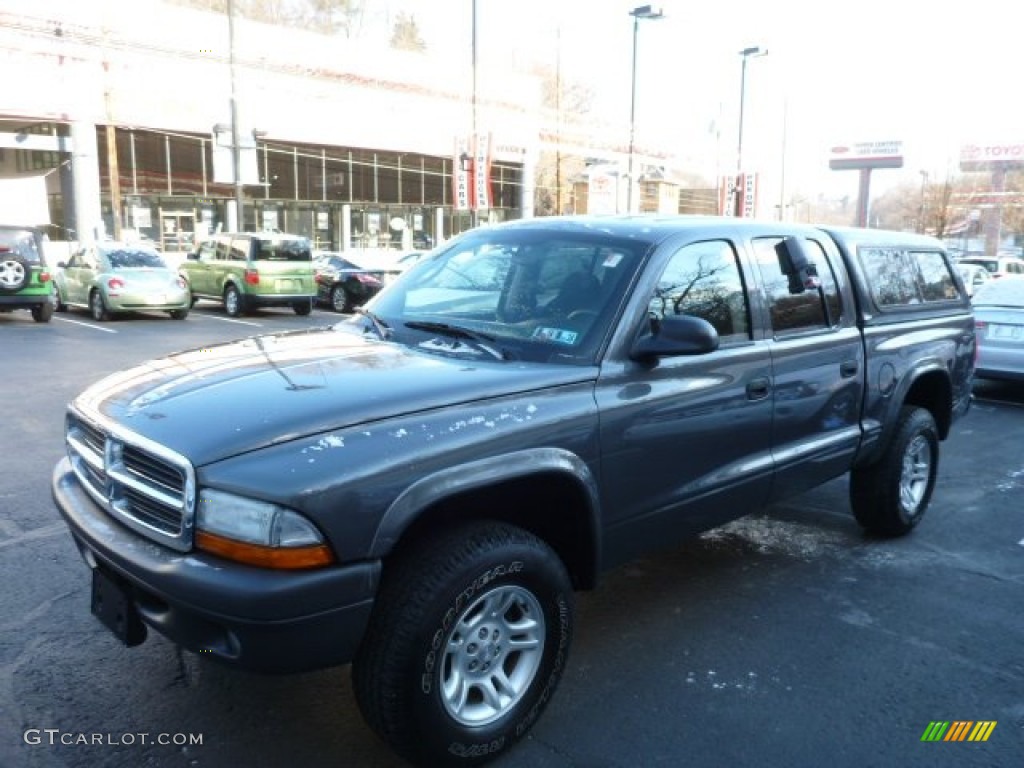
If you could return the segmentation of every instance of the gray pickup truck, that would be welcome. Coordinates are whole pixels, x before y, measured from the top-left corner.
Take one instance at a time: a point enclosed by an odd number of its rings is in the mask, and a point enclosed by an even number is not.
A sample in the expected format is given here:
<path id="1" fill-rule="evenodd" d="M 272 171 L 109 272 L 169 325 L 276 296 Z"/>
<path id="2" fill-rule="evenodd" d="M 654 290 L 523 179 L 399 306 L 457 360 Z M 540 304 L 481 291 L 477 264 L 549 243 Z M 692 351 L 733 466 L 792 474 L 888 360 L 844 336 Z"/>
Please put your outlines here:
<path id="1" fill-rule="evenodd" d="M 265 671 L 295 671 L 351 663 L 357 701 L 369 725 L 401 755 L 423 765 L 481 763 L 500 754 L 526 733 L 549 701 L 565 668 L 573 627 L 573 592 L 593 588 L 604 570 L 848 473 L 853 516 L 871 535 L 904 535 L 922 520 L 935 484 L 940 443 L 969 406 L 975 345 L 973 317 L 963 284 L 938 240 L 902 233 L 689 217 L 575 217 L 530 220 L 471 231 L 434 251 L 352 316 L 330 328 L 257 337 L 158 359 L 99 381 L 68 405 L 65 457 L 53 471 L 52 494 L 92 574 L 92 612 L 128 646 L 142 642 L 149 627 L 205 657 Z"/>

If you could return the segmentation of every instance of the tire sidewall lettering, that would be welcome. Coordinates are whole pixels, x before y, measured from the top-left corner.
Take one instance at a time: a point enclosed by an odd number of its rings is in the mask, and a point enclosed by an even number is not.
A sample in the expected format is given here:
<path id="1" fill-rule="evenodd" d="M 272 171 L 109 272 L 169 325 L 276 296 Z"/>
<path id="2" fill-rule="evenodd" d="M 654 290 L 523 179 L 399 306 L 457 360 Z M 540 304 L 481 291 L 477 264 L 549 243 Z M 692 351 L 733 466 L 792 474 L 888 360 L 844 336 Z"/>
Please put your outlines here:
<path id="1" fill-rule="evenodd" d="M 433 692 L 437 657 L 442 648 L 446 636 L 457 618 L 474 597 L 484 588 L 499 578 L 520 573 L 525 569 L 523 560 L 514 560 L 506 564 L 500 564 L 486 570 L 471 580 L 468 586 L 459 593 L 444 614 L 437 629 L 431 636 L 428 651 L 422 663 L 420 689 L 423 694 L 429 695 Z"/>

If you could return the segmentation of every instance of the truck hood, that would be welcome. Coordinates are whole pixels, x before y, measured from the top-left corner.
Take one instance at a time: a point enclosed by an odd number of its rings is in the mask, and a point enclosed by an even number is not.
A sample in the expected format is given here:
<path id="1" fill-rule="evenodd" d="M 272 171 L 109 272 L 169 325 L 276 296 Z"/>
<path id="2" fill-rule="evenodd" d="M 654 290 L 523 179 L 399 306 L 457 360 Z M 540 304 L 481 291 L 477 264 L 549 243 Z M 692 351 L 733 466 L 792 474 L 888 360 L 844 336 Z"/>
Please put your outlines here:
<path id="1" fill-rule="evenodd" d="M 595 369 L 577 366 L 479 360 L 435 354 L 328 328 L 257 337 L 188 351 L 150 361 L 99 381 L 77 397 L 73 405 L 86 415 L 102 416 L 186 456 L 197 466 L 297 438 L 460 403 L 573 383 L 595 378 Z"/>

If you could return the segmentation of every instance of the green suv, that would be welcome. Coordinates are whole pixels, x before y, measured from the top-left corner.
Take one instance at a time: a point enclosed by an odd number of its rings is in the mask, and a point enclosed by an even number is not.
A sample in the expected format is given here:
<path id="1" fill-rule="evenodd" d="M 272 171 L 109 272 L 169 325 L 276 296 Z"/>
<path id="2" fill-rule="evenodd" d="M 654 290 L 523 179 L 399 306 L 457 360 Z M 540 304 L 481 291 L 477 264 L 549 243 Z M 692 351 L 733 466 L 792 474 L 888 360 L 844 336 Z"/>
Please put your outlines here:
<path id="1" fill-rule="evenodd" d="M 0 225 L 0 313 L 18 309 L 30 309 L 34 320 L 38 322 L 49 322 L 54 311 L 52 278 L 46 262 L 44 251 L 45 235 L 37 228 Z"/>
<path id="2" fill-rule="evenodd" d="M 189 284 L 193 303 L 199 299 L 222 301 L 228 315 L 235 317 L 258 307 L 275 306 L 291 306 L 298 315 L 307 315 L 311 312 L 316 293 L 310 241 L 302 236 L 266 232 L 217 234 L 200 243 L 199 247 L 180 265 L 180 273 Z"/>

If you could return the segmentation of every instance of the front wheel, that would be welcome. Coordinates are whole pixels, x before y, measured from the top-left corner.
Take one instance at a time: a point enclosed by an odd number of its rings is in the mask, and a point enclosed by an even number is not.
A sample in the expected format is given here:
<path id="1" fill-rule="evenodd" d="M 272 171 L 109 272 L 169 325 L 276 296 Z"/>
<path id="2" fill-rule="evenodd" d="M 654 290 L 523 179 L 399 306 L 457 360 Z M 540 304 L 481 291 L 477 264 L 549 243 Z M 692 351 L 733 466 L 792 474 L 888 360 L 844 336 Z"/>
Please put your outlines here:
<path id="1" fill-rule="evenodd" d="M 292 304 L 293 311 L 300 316 L 308 316 L 312 311 L 312 300 L 305 300 L 301 301 L 297 301 Z"/>
<path id="2" fill-rule="evenodd" d="M 178 309 L 176 310 L 170 310 L 169 314 L 172 319 L 179 320 L 185 320 L 189 314 L 189 310 L 185 309 Z"/>
<path id="3" fill-rule="evenodd" d="M 565 668 L 572 631 L 572 588 L 562 561 L 543 541 L 521 529 L 500 523 L 480 523 L 456 529 L 422 544 L 387 565 L 370 624 L 351 671 L 358 706 L 371 727 L 399 754 L 419 765 L 476 765 L 500 756 L 529 730 L 549 701 Z"/>
<path id="4" fill-rule="evenodd" d="M 851 473 L 850 484 L 851 505 L 857 520 L 866 531 L 877 535 L 894 536 L 904 535 L 919 523 L 927 508 L 935 485 L 939 455 L 938 431 L 931 413 L 923 408 L 905 405 L 900 412 L 898 425 L 890 443 L 878 461 L 870 465 L 854 469 Z"/>

